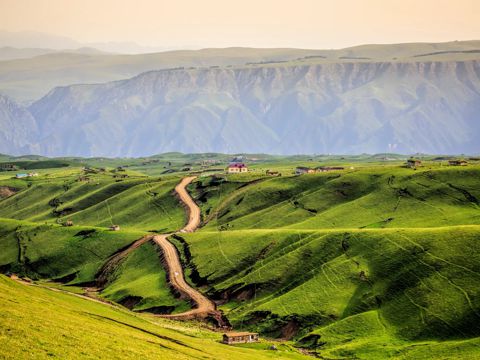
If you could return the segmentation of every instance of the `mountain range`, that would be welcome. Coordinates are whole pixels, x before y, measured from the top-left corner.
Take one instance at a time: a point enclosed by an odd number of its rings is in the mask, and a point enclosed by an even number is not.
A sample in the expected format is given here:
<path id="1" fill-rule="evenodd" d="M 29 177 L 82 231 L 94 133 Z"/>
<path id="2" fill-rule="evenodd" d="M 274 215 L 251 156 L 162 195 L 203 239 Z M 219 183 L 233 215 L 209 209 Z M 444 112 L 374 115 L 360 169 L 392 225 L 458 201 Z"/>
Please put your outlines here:
<path id="1" fill-rule="evenodd" d="M 0 61 L 0 74 L 4 95 L 0 101 L 0 152 L 16 155 L 31 153 L 50 156 L 141 156 L 170 151 L 195 152 L 262 152 L 282 154 L 309 153 L 377 153 L 391 151 L 402 153 L 480 153 L 480 41 L 432 44 L 369 45 L 339 50 L 259 49 L 232 48 L 135 55 L 52 53 L 21 60 Z M 61 84 L 36 101 L 20 95 L 28 93 L 32 96 L 46 90 L 45 84 Z M 63 85 L 86 79 L 93 84 Z M 137 75 L 124 80 L 116 80 L 123 75 Z"/>

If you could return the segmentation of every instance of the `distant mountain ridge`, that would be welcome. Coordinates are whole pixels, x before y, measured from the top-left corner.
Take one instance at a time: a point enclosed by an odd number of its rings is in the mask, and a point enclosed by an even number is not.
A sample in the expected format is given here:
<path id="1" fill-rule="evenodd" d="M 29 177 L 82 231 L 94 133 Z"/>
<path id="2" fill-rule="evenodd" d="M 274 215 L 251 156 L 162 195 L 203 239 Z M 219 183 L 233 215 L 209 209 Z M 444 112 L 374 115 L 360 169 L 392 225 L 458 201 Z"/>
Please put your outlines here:
<path id="1" fill-rule="evenodd" d="M 240 47 L 194 50 L 181 50 L 132 55 L 105 53 L 81 48 L 77 45 L 69 48 L 78 50 L 59 50 L 30 58 L 24 58 L 29 49 L 21 49 L 22 54 L 15 52 L 24 59 L 12 59 L 12 49 L 4 51 L 4 56 L 13 60 L 0 61 L 0 92 L 23 104 L 30 104 L 44 96 L 55 87 L 76 84 L 100 83 L 130 78 L 144 72 L 165 69 L 183 67 L 241 67 L 273 64 L 286 65 L 304 65 L 321 63 L 379 62 L 444 61 L 466 61 L 480 58 L 480 40 L 439 43 L 417 43 L 374 45 L 364 45 L 341 49 L 326 50 L 281 48 L 244 48 Z M 2 49 L 0 49 L 0 60 L 2 56 Z"/>
<path id="2" fill-rule="evenodd" d="M 0 148 L 0 152 L 12 154 L 32 153 L 49 156 L 141 156 L 172 151 L 191 153 L 200 152 L 297 154 L 302 153 L 379 153 L 392 150 L 401 153 L 480 153 L 480 60 L 460 61 L 364 62 L 301 64 L 269 64 L 258 66 L 179 69 L 146 72 L 131 79 L 100 84 L 59 87 L 26 109 L 4 102 L 0 129 L 9 142 Z"/>

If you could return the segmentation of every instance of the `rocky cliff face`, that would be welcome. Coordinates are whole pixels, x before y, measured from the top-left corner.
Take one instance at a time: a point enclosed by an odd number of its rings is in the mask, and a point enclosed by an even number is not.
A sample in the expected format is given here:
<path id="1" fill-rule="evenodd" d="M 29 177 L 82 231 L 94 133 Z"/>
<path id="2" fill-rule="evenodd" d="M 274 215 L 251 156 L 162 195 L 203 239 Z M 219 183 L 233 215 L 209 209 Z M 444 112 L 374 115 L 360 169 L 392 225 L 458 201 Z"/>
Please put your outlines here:
<path id="1" fill-rule="evenodd" d="M 35 143 L 28 150 L 43 155 L 67 155 L 138 156 L 170 151 L 197 152 L 262 152 L 286 154 L 301 153 L 376 153 L 390 151 L 406 153 L 420 152 L 433 153 L 478 153 L 480 149 L 480 60 L 461 61 L 324 63 L 311 65 L 274 65 L 239 68 L 181 69 L 148 72 L 127 80 L 95 85 L 81 85 L 57 88 L 28 108 L 38 124 Z"/>
<path id="2" fill-rule="evenodd" d="M 33 117 L 28 110 L 20 106 L 7 97 L 0 95 L 0 153 L 18 154 L 25 153 L 23 154 L 29 153 L 30 145 L 36 140 L 36 136 L 38 133 L 35 119 Z"/>

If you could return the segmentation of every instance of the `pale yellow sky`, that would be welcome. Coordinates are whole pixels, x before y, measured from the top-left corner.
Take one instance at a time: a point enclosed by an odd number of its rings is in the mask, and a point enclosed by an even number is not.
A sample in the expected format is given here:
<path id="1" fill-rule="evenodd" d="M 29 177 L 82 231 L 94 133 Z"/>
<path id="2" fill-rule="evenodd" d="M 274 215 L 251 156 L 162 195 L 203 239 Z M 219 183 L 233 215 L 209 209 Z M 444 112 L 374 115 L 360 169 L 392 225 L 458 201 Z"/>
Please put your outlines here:
<path id="1" fill-rule="evenodd" d="M 169 47 L 215 47 L 238 46 L 271 47 L 335 48 L 368 43 L 389 43 L 422 41 L 437 42 L 455 40 L 480 39 L 480 0 L 276 0 L 123 0 L 0 0 L 0 30 L 15 31 L 31 30 L 70 37 L 82 42 L 132 41 L 143 45 Z"/>

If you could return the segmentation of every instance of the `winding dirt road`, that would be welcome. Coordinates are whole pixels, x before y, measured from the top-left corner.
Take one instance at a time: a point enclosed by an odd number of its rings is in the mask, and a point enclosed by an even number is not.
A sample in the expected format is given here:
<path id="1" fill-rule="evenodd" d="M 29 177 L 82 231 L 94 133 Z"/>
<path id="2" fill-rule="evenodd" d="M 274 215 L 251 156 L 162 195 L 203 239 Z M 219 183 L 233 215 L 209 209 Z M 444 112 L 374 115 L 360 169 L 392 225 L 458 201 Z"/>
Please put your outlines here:
<path id="1" fill-rule="evenodd" d="M 108 283 L 112 281 L 111 276 L 130 253 L 149 241 L 153 241 L 162 249 L 163 255 L 163 264 L 167 269 L 170 284 L 183 298 L 191 300 L 194 304 L 194 308 L 183 313 L 163 315 L 156 315 L 158 316 L 173 319 L 183 320 L 192 319 L 203 319 L 210 318 L 214 320 L 219 327 L 228 327 L 228 322 L 223 316 L 221 312 L 216 309 L 216 304 L 197 290 L 191 287 L 185 280 L 177 249 L 167 238 L 174 233 L 169 234 L 147 235 L 135 241 L 131 244 L 117 252 L 108 259 L 96 275 L 96 282 L 95 287 L 91 288 L 93 293 L 98 292 L 105 288 Z M 182 179 L 179 184 L 175 187 L 175 191 L 186 208 L 188 216 L 188 222 L 183 228 L 175 233 L 182 233 L 193 232 L 200 226 L 201 220 L 201 214 L 200 209 L 188 193 L 186 187 L 197 177 L 191 176 Z M 85 296 L 97 301 L 102 301 L 89 294 Z"/>
<path id="2" fill-rule="evenodd" d="M 193 319 L 204 319 L 210 317 L 214 319 L 219 326 L 226 326 L 227 324 L 223 317 L 221 312 L 216 309 L 215 303 L 193 288 L 185 281 L 184 275 L 177 250 L 173 244 L 168 239 L 169 234 L 163 234 L 153 236 L 154 242 L 160 246 L 163 252 L 164 262 L 168 270 L 169 284 L 183 296 L 189 298 L 195 304 L 195 308 L 183 313 L 158 316 L 180 320 Z M 175 187 L 175 191 L 188 210 L 188 223 L 178 232 L 194 232 L 200 225 L 200 209 L 187 192 L 186 187 L 197 177 L 186 177 Z"/>
<path id="3" fill-rule="evenodd" d="M 179 195 L 181 201 L 185 204 L 188 209 L 188 213 L 189 217 L 188 221 L 186 225 L 180 232 L 194 232 L 200 225 L 200 215 L 201 213 L 199 208 L 193 200 L 185 188 L 197 177 L 193 176 L 184 178 L 183 178 L 179 184 L 175 188 L 176 193 Z"/>

